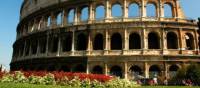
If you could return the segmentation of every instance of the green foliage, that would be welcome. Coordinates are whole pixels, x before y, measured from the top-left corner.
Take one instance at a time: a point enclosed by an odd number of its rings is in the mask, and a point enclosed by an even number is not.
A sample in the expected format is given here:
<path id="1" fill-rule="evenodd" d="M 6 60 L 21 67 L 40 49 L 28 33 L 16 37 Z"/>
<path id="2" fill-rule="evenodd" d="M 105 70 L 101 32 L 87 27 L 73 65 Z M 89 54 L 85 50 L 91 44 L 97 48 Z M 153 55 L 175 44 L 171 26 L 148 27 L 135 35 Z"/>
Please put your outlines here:
<path id="1" fill-rule="evenodd" d="M 9 82 L 14 82 L 14 75 L 12 74 L 6 74 L 2 77 L 1 82 L 2 82 L 11 83 Z"/>
<path id="2" fill-rule="evenodd" d="M 22 72 L 18 71 L 14 73 L 16 74 L 15 75 L 14 82 L 17 83 L 27 83 L 28 80 L 26 78 Z"/>
<path id="3" fill-rule="evenodd" d="M 136 82 L 132 82 L 126 79 L 121 79 L 117 78 L 113 80 L 112 80 L 106 84 L 106 88 L 132 88 L 137 86 L 137 83 Z"/>
<path id="4" fill-rule="evenodd" d="M 196 80 L 200 79 L 200 68 L 199 70 L 200 66 L 200 65 L 196 64 L 191 64 L 187 69 L 186 73 L 186 77 L 190 79 Z"/>

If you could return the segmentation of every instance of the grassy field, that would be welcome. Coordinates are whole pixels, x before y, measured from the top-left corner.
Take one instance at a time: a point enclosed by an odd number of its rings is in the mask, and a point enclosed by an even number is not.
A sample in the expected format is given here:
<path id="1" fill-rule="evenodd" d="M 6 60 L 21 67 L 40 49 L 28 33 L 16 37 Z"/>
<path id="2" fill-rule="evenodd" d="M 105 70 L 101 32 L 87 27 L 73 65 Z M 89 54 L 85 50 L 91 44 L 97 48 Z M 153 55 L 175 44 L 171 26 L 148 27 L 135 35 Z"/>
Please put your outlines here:
<path id="1" fill-rule="evenodd" d="M 22 84 L 8 83 L 0 83 L 0 88 L 69 88 L 71 87 L 64 86 L 60 86 L 46 85 L 40 85 L 26 84 Z M 143 86 L 141 87 L 135 87 L 138 88 L 200 88 L 200 87 L 195 87 L 181 86 Z"/>

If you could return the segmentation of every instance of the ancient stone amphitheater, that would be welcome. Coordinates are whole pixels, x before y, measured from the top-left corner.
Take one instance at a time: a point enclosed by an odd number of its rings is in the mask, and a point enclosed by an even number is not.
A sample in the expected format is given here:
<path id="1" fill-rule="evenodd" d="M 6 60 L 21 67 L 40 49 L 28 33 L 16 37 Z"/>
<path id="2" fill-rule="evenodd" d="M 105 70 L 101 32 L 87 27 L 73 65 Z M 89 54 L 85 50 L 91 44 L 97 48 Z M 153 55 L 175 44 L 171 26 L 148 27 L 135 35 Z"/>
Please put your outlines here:
<path id="1" fill-rule="evenodd" d="M 10 65 L 12 70 L 42 70 L 53 71 L 82 72 L 100 74 L 112 75 L 127 79 L 148 78 L 157 77 L 161 78 L 166 77 L 170 78 L 176 74 L 178 69 L 180 69 L 192 63 L 200 62 L 199 55 L 199 42 L 198 40 L 199 36 L 197 32 L 198 29 L 196 20 L 187 19 L 184 14 L 180 4 L 179 0 L 24 0 L 24 1 L 21 7 L 20 16 L 20 21 L 17 28 L 17 39 L 13 46 L 14 49 L 12 61 Z"/>

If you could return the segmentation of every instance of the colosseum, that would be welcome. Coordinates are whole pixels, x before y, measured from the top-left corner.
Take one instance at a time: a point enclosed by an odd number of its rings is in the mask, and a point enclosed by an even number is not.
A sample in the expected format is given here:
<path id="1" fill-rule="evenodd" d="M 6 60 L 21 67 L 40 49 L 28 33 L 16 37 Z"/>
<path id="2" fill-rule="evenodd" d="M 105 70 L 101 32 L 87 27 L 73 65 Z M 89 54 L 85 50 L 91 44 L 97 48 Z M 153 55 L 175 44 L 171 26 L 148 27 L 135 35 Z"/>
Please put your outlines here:
<path id="1" fill-rule="evenodd" d="M 99 74 L 112 75 L 127 79 L 150 78 L 157 76 L 161 78 L 165 77 L 170 78 L 174 76 L 177 72 L 177 70 L 189 65 L 192 63 L 199 63 L 200 61 L 198 28 L 196 20 L 187 19 L 180 5 L 180 0 L 24 0 L 20 12 L 20 21 L 17 27 L 17 39 L 13 46 L 13 57 L 10 65 L 12 70 L 33 70 L 38 71 L 42 70 L 51 71 L 81 72 Z"/>

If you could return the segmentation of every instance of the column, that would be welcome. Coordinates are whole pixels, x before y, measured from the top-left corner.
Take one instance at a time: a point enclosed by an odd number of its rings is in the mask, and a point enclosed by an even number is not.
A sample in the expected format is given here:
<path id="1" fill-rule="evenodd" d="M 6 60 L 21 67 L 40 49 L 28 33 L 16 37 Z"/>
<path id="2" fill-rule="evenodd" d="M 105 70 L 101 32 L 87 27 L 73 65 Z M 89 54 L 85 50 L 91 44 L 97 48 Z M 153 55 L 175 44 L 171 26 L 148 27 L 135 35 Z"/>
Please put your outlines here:
<path id="1" fill-rule="evenodd" d="M 40 52 L 40 41 L 39 40 L 41 39 L 36 40 L 37 42 L 37 51 L 36 56 L 39 56 Z"/>
<path id="2" fill-rule="evenodd" d="M 91 44 L 92 43 L 91 38 L 91 33 L 89 31 L 88 36 L 88 45 L 87 49 L 88 53 L 86 54 L 90 55 L 91 49 L 92 49 Z"/>
<path id="3" fill-rule="evenodd" d="M 124 3 L 123 9 L 124 13 L 123 11 L 123 16 L 124 18 L 128 18 L 128 13 L 127 4 L 127 0 L 124 0 L 123 5 Z"/>
<path id="4" fill-rule="evenodd" d="M 107 75 L 108 75 L 108 66 L 106 62 L 104 64 L 104 74 Z"/>
<path id="5" fill-rule="evenodd" d="M 73 29 L 72 36 L 72 49 L 71 52 L 72 50 L 72 55 L 74 55 L 75 47 L 75 31 Z"/>
<path id="6" fill-rule="evenodd" d="M 89 8 L 89 18 L 88 23 L 92 23 L 94 19 L 94 10 L 93 5 L 94 4 L 90 3 Z"/>
<path id="7" fill-rule="evenodd" d="M 110 13 L 111 13 L 110 9 L 110 5 L 109 0 L 106 0 L 106 5 L 105 9 L 106 7 L 105 11 L 106 13 L 105 18 L 107 21 L 110 17 Z"/>
<path id="8" fill-rule="evenodd" d="M 180 9 L 179 0 L 176 0 L 176 18 L 179 19 L 180 17 L 181 12 L 180 14 L 179 12 L 179 7 Z"/>
<path id="9" fill-rule="evenodd" d="M 108 52 L 110 49 L 110 38 L 107 28 L 105 32 L 106 32 L 105 35 L 106 33 L 105 44 L 105 52 L 106 50 L 105 54 L 108 54 Z"/>
<path id="10" fill-rule="evenodd" d="M 47 40 L 46 47 L 46 54 L 48 57 L 49 48 L 48 50 L 49 46 L 49 34 L 47 34 L 47 38 L 46 42 Z"/>
<path id="11" fill-rule="evenodd" d="M 163 1 L 159 0 L 159 9 L 160 17 L 159 15 L 160 20 L 164 20 L 161 18 L 164 18 L 164 9 L 162 3 L 162 2 Z"/>
<path id="12" fill-rule="evenodd" d="M 67 25 L 68 15 L 66 10 L 63 10 L 62 14 L 63 12 L 62 19 L 62 27 Z"/>
<path id="13" fill-rule="evenodd" d="M 145 72 L 144 70 L 145 74 L 145 78 L 149 78 L 149 67 L 147 62 L 144 62 L 145 70 L 144 68 Z"/>
<path id="14" fill-rule="evenodd" d="M 145 54 L 145 50 L 149 49 L 148 48 L 148 38 L 147 40 L 148 34 L 146 33 L 146 29 L 144 27 L 142 31 L 142 36 L 143 40 L 142 43 L 143 50 L 143 54 Z"/>
<path id="15" fill-rule="evenodd" d="M 165 61 L 164 63 L 165 73 L 165 77 L 168 78 L 169 78 L 168 71 L 169 73 L 168 69 L 168 65 Z"/>
<path id="16" fill-rule="evenodd" d="M 25 40 L 24 44 L 23 55 L 23 57 L 27 55 L 25 55 L 26 51 L 26 45 L 27 47 L 26 42 Z"/>
<path id="17" fill-rule="evenodd" d="M 184 45 L 183 47 L 183 42 L 182 38 L 184 37 L 182 34 L 182 28 L 179 28 L 179 42 L 180 54 L 184 53 L 183 52 L 184 49 L 185 51 Z"/>
<path id="18" fill-rule="evenodd" d="M 161 47 L 163 51 L 163 54 L 165 54 L 165 50 L 167 50 L 167 40 L 165 32 L 165 30 L 166 29 L 162 28 L 162 34 L 161 32 L 162 39 L 161 43 L 162 41 L 162 46 Z"/>
<path id="19" fill-rule="evenodd" d="M 79 9 L 77 7 L 75 10 L 75 14 L 74 18 L 75 16 L 74 20 L 74 24 L 78 24 L 79 20 L 80 12 L 79 14 Z"/>
<path id="20" fill-rule="evenodd" d="M 123 43 L 124 47 L 124 52 L 128 50 L 129 50 L 129 36 L 126 28 L 124 31 L 125 38 L 124 39 L 124 45 Z"/>
<path id="21" fill-rule="evenodd" d="M 199 52 L 199 46 L 198 42 L 199 44 L 198 34 L 197 30 L 199 29 L 196 29 L 195 32 L 195 38 L 196 44 L 195 42 L 196 48 L 195 46 L 196 50 L 196 54 L 200 53 Z"/>
<path id="22" fill-rule="evenodd" d="M 142 18 L 144 18 L 146 17 L 146 9 L 145 0 L 142 0 L 141 12 Z M 144 19 L 142 19 L 142 20 L 143 20 Z"/>
<path id="23" fill-rule="evenodd" d="M 91 64 L 87 63 L 86 74 L 89 74 L 90 72 L 90 65 Z"/>
<path id="24" fill-rule="evenodd" d="M 61 48 L 61 36 L 58 36 L 58 45 L 57 56 L 60 56 Z"/>
<path id="25" fill-rule="evenodd" d="M 127 62 L 124 62 L 124 78 L 127 79 L 128 79 L 128 69 Z"/>

